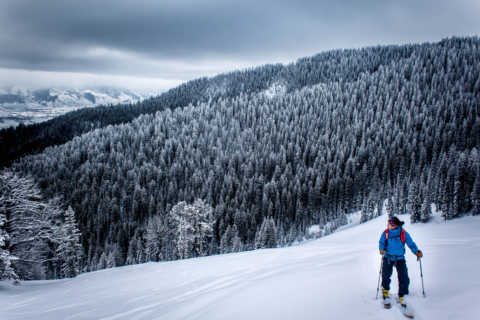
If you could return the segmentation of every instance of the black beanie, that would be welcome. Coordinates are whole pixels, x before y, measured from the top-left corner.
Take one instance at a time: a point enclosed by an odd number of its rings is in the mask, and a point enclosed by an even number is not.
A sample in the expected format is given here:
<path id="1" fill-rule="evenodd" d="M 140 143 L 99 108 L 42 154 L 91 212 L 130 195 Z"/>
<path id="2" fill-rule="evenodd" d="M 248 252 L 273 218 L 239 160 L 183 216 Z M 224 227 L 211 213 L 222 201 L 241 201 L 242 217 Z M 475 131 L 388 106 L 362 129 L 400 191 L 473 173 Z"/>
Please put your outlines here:
<path id="1" fill-rule="evenodd" d="M 394 218 L 393 216 L 390 220 L 390 222 L 398 227 L 399 227 L 403 226 L 404 222 L 399 220 L 398 218 L 394 216 Z"/>

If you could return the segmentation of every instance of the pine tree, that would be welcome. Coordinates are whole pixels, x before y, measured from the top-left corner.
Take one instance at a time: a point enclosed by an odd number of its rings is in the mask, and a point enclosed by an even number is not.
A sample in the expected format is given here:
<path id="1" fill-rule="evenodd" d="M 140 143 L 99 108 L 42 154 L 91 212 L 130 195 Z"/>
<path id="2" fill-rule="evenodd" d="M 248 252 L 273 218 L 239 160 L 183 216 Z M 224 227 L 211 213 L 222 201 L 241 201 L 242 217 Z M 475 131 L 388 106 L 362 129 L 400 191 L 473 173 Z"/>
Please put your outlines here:
<path id="1" fill-rule="evenodd" d="M 415 181 L 410 184 L 409 194 L 408 198 L 409 198 L 408 204 L 411 216 L 410 218 L 412 223 L 420 222 L 421 218 L 421 200 L 419 192 L 418 182 L 416 181 Z"/>
<path id="2" fill-rule="evenodd" d="M 261 227 L 258 233 L 256 243 L 256 248 L 275 248 L 277 245 L 277 230 L 273 218 L 266 218 L 263 222 Z"/>
<path id="3" fill-rule="evenodd" d="M 61 237 L 59 241 L 59 245 L 57 249 L 58 258 L 61 266 L 61 275 L 68 278 L 74 277 L 79 274 L 81 260 L 82 258 L 82 248 L 80 242 L 80 232 L 76 224 L 75 215 L 73 209 L 69 206 L 65 213 L 65 220 L 60 230 Z"/>
<path id="4" fill-rule="evenodd" d="M 451 207 L 451 211 L 449 215 L 450 219 L 458 216 L 462 207 L 462 190 L 461 183 L 459 179 L 455 179 L 454 185 L 453 198 L 453 202 Z"/>
<path id="5" fill-rule="evenodd" d="M 180 259 L 207 255 L 210 247 L 209 244 L 212 239 L 213 233 L 213 208 L 207 204 L 198 198 L 191 206 L 185 202 L 181 202 L 174 206 L 169 213 L 171 219 L 175 225 L 176 234 L 175 235 L 175 244 L 177 253 Z"/>
<path id="6" fill-rule="evenodd" d="M 154 261 L 156 262 L 162 260 L 162 252 L 163 236 L 167 234 L 165 230 L 162 222 L 160 216 L 157 215 L 150 218 L 147 225 L 146 234 L 146 261 Z"/>
<path id="7" fill-rule="evenodd" d="M 6 218 L 3 212 L 0 207 L 0 280 L 7 280 L 12 279 L 17 281 L 18 277 L 11 265 L 11 261 L 14 257 L 10 253 L 8 249 L 8 245 L 9 237 L 5 229 L 6 222 Z"/>
<path id="8" fill-rule="evenodd" d="M 112 268 L 116 267 L 116 263 L 115 258 L 116 253 L 115 252 L 119 249 L 115 248 L 114 250 L 110 251 L 108 255 L 107 254 L 106 263 L 106 268 Z"/>
<path id="9" fill-rule="evenodd" d="M 138 263 L 137 259 L 137 242 L 135 238 L 131 238 L 133 239 L 130 241 L 128 250 L 127 257 L 125 264 L 128 265 L 132 265 Z"/>
<path id="10" fill-rule="evenodd" d="M 364 200 L 362 204 L 361 211 L 361 217 L 360 222 L 363 223 L 369 220 L 370 218 L 370 214 L 367 205 L 367 200 L 365 197 Z"/>
<path id="11" fill-rule="evenodd" d="M 480 215 L 480 167 L 477 167 L 476 172 L 477 172 L 471 196 L 473 206 L 472 209 L 472 214 L 475 215 Z"/>
<path id="12" fill-rule="evenodd" d="M 234 236 L 233 231 L 230 225 L 229 225 L 224 233 L 221 238 L 220 245 L 220 252 L 223 253 L 227 253 L 232 252 L 233 244 L 233 238 Z"/>
<path id="13" fill-rule="evenodd" d="M 424 199 L 424 201 L 422 203 L 420 221 L 423 222 L 428 222 L 431 218 L 432 213 L 431 212 L 431 202 L 429 196 L 425 196 Z"/>
<path id="14" fill-rule="evenodd" d="M 103 252 L 100 257 L 97 265 L 96 270 L 100 270 L 108 268 L 107 267 L 107 257 L 105 253 L 106 252 Z"/>
<path id="15" fill-rule="evenodd" d="M 243 243 L 240 237 L 239 236 L 238 231 L 235 224 L 234 223 L 233 234 L 234 234 L 232 242 L 232 252 L 238 252 L 243 251 L 244 247 Z"/>
<path id="16" fill-rule="evenodd" d="M 394 206 L 393 201 L 391 197 L 388 197 L 386 200 L 386 208 L 385 208 L 387 213 L 389 217 L 393 217 L 395 214 L 394 210 Z"/>
<path id="17" fill-rule="evenodd" d="M 31 178 L 23 177 L 6 170 L 0 173 L 0 218 L 1 222 L 0 235 L 4 244 L 0 247 L 3 251 L 2 256 L 5 261 L 3 269 L 8 270 L 8 274 L 16 274 L 9 277 L 30 280 L 28 279 L 50 278 L 55 277 L 54 264 L 56 257 L 55 248 L 57 244 L 58 233 L 53 223 L 64 213 L 60 208 L 61 204 L 56 199 L 47 202 L 42 196 L 38 187 Z"/>

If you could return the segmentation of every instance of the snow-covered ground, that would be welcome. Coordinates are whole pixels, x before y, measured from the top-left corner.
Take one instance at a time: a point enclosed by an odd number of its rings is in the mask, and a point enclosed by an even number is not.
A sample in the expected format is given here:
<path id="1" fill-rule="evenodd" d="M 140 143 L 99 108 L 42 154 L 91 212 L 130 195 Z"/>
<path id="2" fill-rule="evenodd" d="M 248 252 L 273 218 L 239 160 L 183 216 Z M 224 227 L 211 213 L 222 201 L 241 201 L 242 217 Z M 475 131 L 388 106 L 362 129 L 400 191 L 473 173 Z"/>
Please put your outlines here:
<path id="1" fill-rule="evenodd" d="M 49 120 L 55 117 L 78 109 L 100 105 L 113 105 L 121 103 L 134 103 L 143 100 L 149 96 L 138 94 L 126 89 L 106 88 L 84 89 L 60 89 L 54 88 L 34 90 L 19 88 L 0 88 L 0 129 L 12 126 L 16 126 L 21 123 L 25 125 Z"/>
<path id="2" fill-rule="evenodd" d="M 405 319 L 397 309 L 385 310 L 375 298 L 379 267 L 378 240 L 386 225 L 384 216 L 364 224 L 342 230 L 324 238 L 287 248 L 271 249 L 162 263 L 150 263 L 83 274 L 74 279 L 55 281 L 42 281 L 24 282 L 19 287 L 0 281 L 0 319 L 49 319 L 209 319 L 250 319 L 325 319 L 329 320 L 338 319 Z M 407 252 L 407 262 L 411 279 L 409 303 L 416 310 L 416 319 L 477 319 L 479 308 L 475 302 L 480 294 L 480 232 L 480 217 L 467 217 L 445 223 L 437 218 L 432 223 L 411 225 L 406 215 L 401 220 L 406 220 L 405 228 L 424 252 L 423 266 L 426 298 L 422 297 L 419 264 L 411 252 Z M 398 289 L 394 275 L 392 293 Z"/>

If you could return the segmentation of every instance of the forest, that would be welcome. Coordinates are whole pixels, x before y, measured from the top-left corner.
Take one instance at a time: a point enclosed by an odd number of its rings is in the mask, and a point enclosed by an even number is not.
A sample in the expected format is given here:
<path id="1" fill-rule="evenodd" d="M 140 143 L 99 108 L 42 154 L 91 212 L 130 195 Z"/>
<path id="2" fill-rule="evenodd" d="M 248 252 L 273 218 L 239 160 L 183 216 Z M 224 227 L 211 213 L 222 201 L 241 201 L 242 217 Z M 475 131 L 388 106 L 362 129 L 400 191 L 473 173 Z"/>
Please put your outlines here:
<path id="1" fill-rule="evenodd" d="M 448 39 L 431 44 L 377 47 L 353 50 L 337 50 L 302 59 L 291 65 L 272 65 L 191 81 L 158 97 L 137 105 L 103 107 L 69 114 L 31 129 L 23 128 L 1 132 L 2 143 L 14 144 L 26 134 L 25 144 L 6 154 L 4 165 L 16 160 L 4 171 L 5 179 L 30 179 L 45 200 L 52 201 L 48 226 L 78 226 L 78 239 L 66 241 L 64 237 L 49 237 L 55 264 L 42 263 L 42 271 L 35 275 L 19 272 L 29 278 L 53 278 L 74 275 L 79 272 L 150 261 L 163 261 L 269 247 L 286 246 L 309 237 L 309 227 L 319 225 L 324 236 L 344 224 L 348 213 L 360 211 L 364 222 L 386 211 L 390 214 L 410 214 L 412 222 L 424 222 L 430 219 L 433 204 L 447 220 L 466 214 L 480 214 L 480 39 L 473 37 Z M 4 205 L 0 214 L 0 237 L 13 239 L 13 209 Z M 48 138 L 61 135 L 63 126 L 77 117 L 78 127 L 68 135 L 69 142 Z M 3 241 L 3 255 L 12 254 L 7 241 Z M 26 146 L 39 140 L 44 151 Z M 17 156 L 39 152 L 22 158 Z"/>
<path id="2" fill-rule="evenodd" d="M 404 46 L 371 47 L 358 50 L 337 50 L 325 52 L 312 57 L 299 59 L 296 63 L 285 65 L 279 64 L 262 66 L 257 68 L 235 71 L 210 78 L 201 78 L 189 81 L 158 96 L 135 104 L 124 104 L 81 109 L 45 122 L 26 126 L 22 125 L 0 130 L 0 168 L 10 166 L 14 160 L 26 155 L 40 152 L 49 146 L 63 144 L 84 133 L 111 125 L 127 123 L 143 114 L 151 114 L 168 109 L 172 110 L 186 106 L 223 98 L 232 98 L 244 94 L 254 94 L 268 89 L 273 85 L 281 83 L 289 93 L 305 87 L 320 83 L 326 83 L 334 81 L 351 81 L 357 79 L 361 73 L 373 73 L 382 65 L 410 57 L 419 45 Z"/>

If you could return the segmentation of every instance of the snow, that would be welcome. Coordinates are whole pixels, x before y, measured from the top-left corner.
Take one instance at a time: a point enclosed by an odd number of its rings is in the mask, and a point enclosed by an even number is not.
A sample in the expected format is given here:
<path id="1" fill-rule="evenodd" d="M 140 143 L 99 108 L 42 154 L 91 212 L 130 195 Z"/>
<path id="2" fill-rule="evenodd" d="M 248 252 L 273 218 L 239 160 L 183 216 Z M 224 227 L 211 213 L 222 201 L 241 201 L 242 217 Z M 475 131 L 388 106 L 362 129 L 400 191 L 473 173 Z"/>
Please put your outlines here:
<path id="1" fill-rule="evenodd" d="M 143 96 L 126 89 L 103 88 L 93 89 L 61 89 L 53 88 L 42 90 L 33 90 L 18 88 L 3 88 L 0 92 L 0 129 L 15 126 L 21 123 L 28 124 L 36 123 L 48 120 L 65 113 L 87 107 L 91 107 L 99 105 L 113 105 L 121 103 L 134 103 L 142 100 L 149 96 Z M 1 94 L 7 94 L 17 96 L 20 101 L 11 102 L 3 100 Z M 95 98 L 94 103 L 86 98 L 84 94 L 89 94 Z M 43 93 L 37 96 L 36 93 Z"/>
<path id="2" fill-rule="evenodd" d="M 287 89 L 285 85 L 280 83 L 273 83 L 270 87 L 263 91 L 263 93 L 267 98 L 272 99 L 275 97 L 282 96 L 286 94 Z"/>
<path id="3" fill-rule="evenodd" d="M 307 234 L 311 237 L 315 238 L 319 238 L 326 235 L 330 233 L 332 233 L 327 230 L 332 230 L 334 227 L 334 222 L 329 222 L 322 226 L 318 225 L 319 224 L 310 226 L 307 230 Z M 347 224 L 339 227 L 334 231 L 338 231 L 346 229 L 357 225 L 360 224 L 361 216 L 361 211 L 358 211 L 347 215 Z"/>
<path id="4" fill-rule="evenodd" d="M 322 238 L 289 248 L 269 249 L 184 260 L 122 267 L 83 274 L 74 279 L 24 282 L 19 287 L 0 281 L 0 319 L 102 319 L 106 320 L 123 319 L 304 319 L 404 319 L 397 309 L 384 310 L 375 298 L 380 262 L 378 251 L 378 240 L 385 227 L 386 216 L 382 216 L 366 223 L 351 227 Z M 477 274 L 480 269 L 480 217 L 466 217 L 444 223 L 438 215 L 428 224 L 410 224 L 408 215 L 399 217 L 406 222 L 405 227 L 426 256 L 422 259 L 426 297 L 422 297 L 419 263 L 407 248 L 407 263 L 411 281 L 408 302 L 416 312 L 416 319 L 477 319 L 478 307 L 474 302 L 480 293 L 480 279 Z M 396 278 L 394 274 L 391 293 L 397 290 Z"/>

